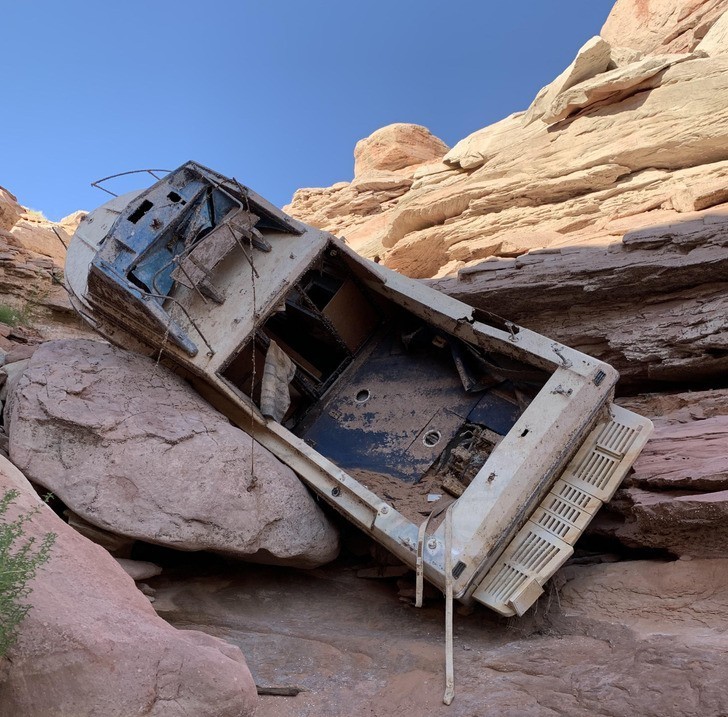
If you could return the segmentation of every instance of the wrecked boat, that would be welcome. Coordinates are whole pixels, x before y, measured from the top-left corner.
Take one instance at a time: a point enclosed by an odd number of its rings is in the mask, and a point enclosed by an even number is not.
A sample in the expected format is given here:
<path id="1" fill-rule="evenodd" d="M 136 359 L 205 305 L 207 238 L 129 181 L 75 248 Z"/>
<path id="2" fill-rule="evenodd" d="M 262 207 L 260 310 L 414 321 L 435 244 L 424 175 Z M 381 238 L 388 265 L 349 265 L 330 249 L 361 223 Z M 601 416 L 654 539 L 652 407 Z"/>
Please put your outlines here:
<path id="1" fill-rule="evenodd" d="M 190 161 L 144 190 L 117 197 L 85 217 L 69 247 L 65 278 L 75 309 L 109 341 L 162 360 L 187 378 L 216 407 L 289 466 L 320 497 L 418 573 L 420 592 L 422 576 L 462 602 L 477 601 L 503 615 L 523 615 L 542 593 L 546 582 L 573 553 L 573 546 L 599 508 L 611 498 L 653 429 L 650 421 L 611 403 L 618 374 L 611 366 L 487 312 L 472 307 L 357 255 L 339 238 L 296 221 L 239 182 Z"/>

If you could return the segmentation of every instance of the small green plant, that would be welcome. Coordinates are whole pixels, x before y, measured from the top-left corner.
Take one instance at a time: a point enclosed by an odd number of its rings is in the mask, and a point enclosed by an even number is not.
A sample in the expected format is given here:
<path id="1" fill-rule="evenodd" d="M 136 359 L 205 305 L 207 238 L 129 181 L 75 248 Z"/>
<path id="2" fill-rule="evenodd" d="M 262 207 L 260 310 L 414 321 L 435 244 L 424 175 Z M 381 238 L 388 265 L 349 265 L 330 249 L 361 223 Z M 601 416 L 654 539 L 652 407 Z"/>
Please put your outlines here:
<path id="1" fill-rule="evenodd" d="M 47 217 L 46 217 L 42 211 L 36 210 L 25 206 L 25 212 L 31 220 L 40 221 L 48 221 Z"/>
<path id="2" fill-rule="evenodd" d="M 29 585 L 39 567 L 47 561 L 56 538 L 56 533 L 46 533 L 39 544 L 35 537 L 26 537 L 26 526 L 33 516 L 41 510 L 41 506 L 10 521 L 5 517 L 13 502 L 19 495 L 19 491 L 10 488 L 0 499 L 0 659 L 4 656 L 17 637 L 19 626 L 31 607 L 26 601 L 32 591 Z"/>
<path id="3" fill-rule="evenodd" d="M 5 304 L 0 304 L 0 322 L 8 325 L 14 327 L 20 324 L 23 319 L 23 312 L 16 309 Z"/>

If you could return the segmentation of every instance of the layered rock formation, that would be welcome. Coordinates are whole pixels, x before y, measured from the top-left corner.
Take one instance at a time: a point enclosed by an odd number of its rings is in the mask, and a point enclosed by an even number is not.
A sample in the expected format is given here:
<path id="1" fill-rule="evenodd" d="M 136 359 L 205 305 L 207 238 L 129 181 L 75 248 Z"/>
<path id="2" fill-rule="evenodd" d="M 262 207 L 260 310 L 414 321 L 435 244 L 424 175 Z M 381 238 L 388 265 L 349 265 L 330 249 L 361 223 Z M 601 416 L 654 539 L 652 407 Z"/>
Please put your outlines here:
<path id="1" fill-rule="evenodd" d="M 662 12 L 672 20 L 653 20 L 662 31 L 683 38 L 678 46 L 654 41 L 652 25 L 632 25 L 642 34 L 623 34 L 617 29 L 623 16 L 635 17 L 618 4 L 605 27 L 606 38 L 596 37 L 585 44 L 570 67 L 537 95 L 530 108 L 467 136 L 440 159 L 408 167 L 406 183 L 368 184 L 357 172 L 353 181 L 328 188 L 299 190 L 288 209 L 297 217 L 344 236 L 355 249 L 409 275 L 424 278 L 466 271 L 471 277 L 485 259 L 525 257 L 546 248 L 563 251 L 579 247 L 619 247 L 627 234 L 649 227 L 669 227 L 694 217 L 694 212 L 723 205 L 728 199 L 728 120 L 725 98 L 728 94 L 728 45 L 720 41 L 728 18 L 719 15 L 726 3 L 679 3 L 639 2 L 654 18 Z M 356 166 L 362 166 L 362 154 L 373 141 L 360 142 Z M 691 24 L 694 32 L 677 32 L 681 22 Z M 431 148 L 436 142 L 429 137 L 423 144 Z M 507 260 L 496 268 L 510 268 Z"/>
<path id="2" fill-rule="evenodd" d="M 53 492 L 80 518 L 111 533 L 184 550 L 207 550 L 261 562 L 311 568 L 334 559 L 339 549 L 337 532 L 294 473 L 215 410 L 178 377 L 151 360 L 92 340 L 46 342 L 36 351 L 13 389 L 5 413 L 10 439 L 10 457 L 29 479 Z"/>
<path id="3" fill-rule="evenodd" d="M 636 48 L 645 52 L 684 52 L 693 49 L 703 38 L 728 7 L 726 0 L 617 0 L 601 32 L 602 36 L 611 43 Z"/>
<path id="4" fill-rule="evenodd" d="M 222 640 L 197 631 L 175 629 L 156 615 L 147 598 L 136 589 L 133 581 L 106 551 L 85 539 L 56 516 L 38 497 L 24 476 L 5 459 L 0 457 L 0 496 L 13 489 L 21 493 L 12 506 L 8 519 L 38 511 L 25 526 L 25 536 L 40 542 L 49 531 L 57 535 L 47 563 L 41 567 L 32 583 L 32 607 L 21 628 L 18 641 L 5 660 L 0 657 L 0 717 L 70 715 L 77 717 L 127 717 L 134 715 L 161 717 L 192 715 L 199 717 L 241 717 L 255 713 L 256 689 L 240 649 Z"/>
<path id="5" fill-rule="evenodd" d="M 62 285 L 66 246 L 86 212 L 75 212 L 57 223 L 48 221 L 43 215 L 21 206 L 14 195 L 0 186 L 0 306 L 2 323 L 11 320 L 13 325 L 0 326 L 0 351 L 6 352 L 19 343 L 34 344 L 46 339 L 88 335 L 90 331 L 86 328 L 72 309 Z M 21 324 L 21 330 L 15 331 L 15 324 Z"/>

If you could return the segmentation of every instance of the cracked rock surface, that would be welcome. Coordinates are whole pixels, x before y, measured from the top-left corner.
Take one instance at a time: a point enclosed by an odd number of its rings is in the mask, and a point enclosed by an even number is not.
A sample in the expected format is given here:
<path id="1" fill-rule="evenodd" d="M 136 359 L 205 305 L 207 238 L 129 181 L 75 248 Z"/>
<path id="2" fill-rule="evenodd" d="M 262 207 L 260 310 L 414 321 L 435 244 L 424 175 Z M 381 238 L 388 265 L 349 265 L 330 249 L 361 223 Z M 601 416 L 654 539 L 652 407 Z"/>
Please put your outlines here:
<path id="1" fill-rule="evenodd" d="M 53 717 L 63 715 L 78 717 L 184 717 L 247 717 L 254 714 L 257 699 L 255 686 L 240 649 L 224 641 L 198 631 L 176 629 L 157 616 L 148 599 L 136 588 L 134 582 L 105 550 L 82 537 L 42 503 L 26 478 L 5 458 L 0 457 L 0 496 L 12 489 L 19 491 L 8 518 L 38 510 L 25 527 L 25 536 L 40 541 L 49 531 L 57 535 L 47 563 L 41 567 L 32 583 L 32 608 L 22 624 L 18 641 L 11 649 L 6 660 L 0 659 L 0 717 Z"/>
<path id="2" fill-rule="evenodd" d="M 333 560 L 338 551 L 338 534 L 294 472 L 221 415 L 180 378 L 150 359 L 95 341 L 67 340 L 46 343 L 37 349 L 9 398 L 5 415 L 9 427 L 11 460 L 34 482 L 53 492 L 75 513 L 93 525 L 116 534 L 182 550 L 206 550 L 264 563 L 311 567 Z"/>

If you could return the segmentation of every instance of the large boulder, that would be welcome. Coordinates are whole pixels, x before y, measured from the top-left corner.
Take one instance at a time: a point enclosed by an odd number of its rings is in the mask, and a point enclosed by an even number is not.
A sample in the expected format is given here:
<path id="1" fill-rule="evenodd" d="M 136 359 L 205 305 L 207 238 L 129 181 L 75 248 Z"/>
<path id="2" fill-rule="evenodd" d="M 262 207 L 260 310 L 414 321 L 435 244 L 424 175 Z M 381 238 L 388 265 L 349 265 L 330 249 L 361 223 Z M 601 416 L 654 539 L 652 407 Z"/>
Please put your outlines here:
<path id="1" fill-rule="evenodd" d="M 52 491 L 75 513 L 88 522 L 110 532 L 183 550 L 207 550 L 260 562 L 311 568 L 334 559 L 338 551 L 337 532 L 295 474 L 265 449 L 212 408 L 180 378 L 149 359 L 98 342 L 74 340 L 45 343 L 36 351 L 10 397 L 5 411 L 10 433 L 10 457 L 31 480 Z"/>
<path id="2" fill-rule="evenodd" d="M 0 717 L 51 717 L 59 714 L 80 717 L 129 717 L 135 715 L 150 717 L 241 717 L 255 713 L 256 689 L 240 648 L 200 632 L 175 629 L 156 615 L 148 599 L 136 589 L 133 581 L 106 551 L 83 538 L 43 505 L 24 476 L 5 459 L 0 457 L 0 496 L 13 489 L 20 492 L 7 518 L 38 511 L 25 526 L 25 536 L 40 542 L 48 532 L 57 534 L 48 562 L 39 569 L 27 602 L 32 608 L 20 626 L 18 640 L 0 671 Z"/>
<path id="3" fill-rule="evenodd" d="M 448 151 L 447 145 L 423 126 L 405 123 L 394 123 L 379 129 L 357 143 L 354 153 L 355 163 L 355 177 L 373 170 L 398 170 L 439 159 Z"/>

